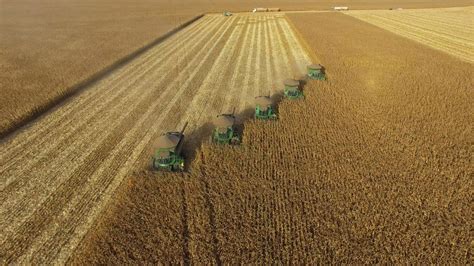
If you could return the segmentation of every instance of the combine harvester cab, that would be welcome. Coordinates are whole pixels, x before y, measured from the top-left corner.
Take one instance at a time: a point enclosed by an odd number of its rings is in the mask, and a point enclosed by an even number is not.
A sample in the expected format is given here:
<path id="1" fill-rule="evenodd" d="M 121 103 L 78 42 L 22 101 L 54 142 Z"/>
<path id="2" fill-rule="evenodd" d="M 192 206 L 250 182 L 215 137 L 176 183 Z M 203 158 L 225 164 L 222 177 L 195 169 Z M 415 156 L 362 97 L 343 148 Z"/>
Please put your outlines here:
<path id="1" fill-rule="evenodd" d="M 304 98 L 303 92 L 300 90 L 299 85 L 300 85 L 299 81 L 292 79 L 288 79 L 284 81 L 284 86 L 285 86 L 284 90 L 284 94 L 285 98 L 287 98 L 291 100 L 295 100 L 297 99 Z"/>
<path id="2" fill-rule="evenodd" d="M 152 158 L 152 168 L 156 171 L 173 171 L 177 172 L 184 171 L 184 159 L 182 155 L 182 148 L 184 140 L 184 131 L 187 125 L 187 122 L 183 128 L 181 132 L 168 132 L 158 138 L 156 145 L 154 156 Z"/>
<path id="3" fill-rule="evenodd" d="M 211 143 L 238 145 L 240 142 L 240 138 L 237 134 L 235 128 L 235 121 L 236 119 L 234 115 L 235 108 L 233 114 L 223 114 L 219 115 L 212 121 L 215 126 L 211 139 Z"/>
<path id="4" fill-rule="evenodd" d="M 272 106 L 273 102 L 269 96 L 259 96 L 255 98 L 255 119 L 264 120 L 273 120 L 277 119 L 277 116 Z"/>
<path id="5" fill-rule="evenodd" d="M 307 66 L 307 75 L 310 79 L 315 80 L 326 80 L 325 69 L 322 65 L 318 64 L 312 64 Z"/>

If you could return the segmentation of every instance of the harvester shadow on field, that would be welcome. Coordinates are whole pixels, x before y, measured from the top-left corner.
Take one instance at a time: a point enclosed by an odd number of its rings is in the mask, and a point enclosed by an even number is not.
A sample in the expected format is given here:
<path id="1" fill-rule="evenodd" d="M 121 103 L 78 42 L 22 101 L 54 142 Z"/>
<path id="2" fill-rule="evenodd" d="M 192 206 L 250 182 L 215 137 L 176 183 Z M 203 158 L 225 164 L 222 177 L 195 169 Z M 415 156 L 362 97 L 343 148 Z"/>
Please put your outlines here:
<path id="1" fill-rule="evenodd" d="M 212 134 L 215 126 L 210 120 L 202 125 L 192 132 L 187 135 L 186 136 L 183 149 L 183 154 L 185 158 L 185 171 L 188 172 L 193 163 L 200 148 L 204 144 L 211 144 L 211 140 Z M 239 113 L 235 114 L 236 118 L 236 122 L 234 126 L 235 132 L 238 136 L 242 137 L 244 133 L 244 125 L 249 119 L 253 119 L 254 109 L 249 107 Z M 221 145 L 219 144 L 212 144 L 215 145 Z"/>
<path id="2" fill-rule="evenodd" d="M 279 106 L 282 101 L 283 101 L 284 97 L 284 92 L 283 90 L 279 90 L 279 91 L 274 92 L 270 97 L 273 103 L 273 107 L 275 111 L 275 112 L 278 116 L 279 110 Z"/>
<path id="3" fill-rule="evenodd" d="M 181 154 L 184 161 L 184 172 L 190 172 L 194 161 L 199 150 L 203 144 L 216 145 L 241 145 L 239 144 L 217 144 L 213 143 L 212 138 L 215 125 L 211 120 L 209 120 L 192 131 L 184 133 L 185 137 L 182 146 Z M 235 123 L 233 127 L 236 135 L 241 141 L 244 135 L 245 123 L 250 120 L 254 119 L 255 109 L 254 107 L 248 107 L 240 112 L 232 115 L 235 115 Z M 278 114 L 278 105 L 283 99 L 284 92 L 280 91 L 268 95 L 273 103 L 274 112 Z M 157 174 L 161 171 L 154 170 L 152 165 L 148 170 Z M 154 151 L 151 151 L 152 154 Z"/>
<path id="4" fill-rule="evenodd" d="M 185 171 L 189 171 L 191 165 L 195 158 L 198 151 L 202 144 L 208 141 L 211 135 L 214 125 L 209 121 L 200 126 L 195 130 L 186 135 L 184 144 L 183 153 L 185 160 Z"/>

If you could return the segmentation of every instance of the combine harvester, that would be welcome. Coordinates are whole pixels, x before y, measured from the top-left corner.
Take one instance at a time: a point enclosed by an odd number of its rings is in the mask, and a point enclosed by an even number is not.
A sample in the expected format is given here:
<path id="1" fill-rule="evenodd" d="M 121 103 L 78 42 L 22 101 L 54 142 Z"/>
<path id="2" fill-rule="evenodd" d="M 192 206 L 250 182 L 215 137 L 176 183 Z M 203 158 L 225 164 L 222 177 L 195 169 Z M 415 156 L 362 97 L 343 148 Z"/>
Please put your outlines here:
<path id="1" fill-rule="evenodd" d="M 215 127 L 212 134 L 211 139 L 211 143 L 238 145 L 240 142 L 240 138 L 237 134 L 235 128 L 235 121 L 236 119 L 234 115 L 235 111 L 235 107 L 232 114 L 222 114 L 217 116 L 213 121 Z"/>
<path id="2" fill-rule="evenodd" d="M 313 80 L 325 80 L 326 78 L 325 73 L 325 69 L 322 65 L 318 64 L 312 64 L 307 66 L 307 77 Z"/>
<path id="3" fill-rule="evenodd" d="M 277 115 L 276 115 L 272 105 L 274 103 L 273 102 L 269 96 L 259 96 L 255 98 L 255 119 L 264 120 L 273 120 L 277 119 Z"/>
<path id="4" fill-rule="evenodd" d="M 225 11 L 223 14 L 223 16 L 229 17 L 233 15 L 230 11 Z"/>
<path id="5" fill-rule="evenodd" d="M 182 148 L 184 140 L 184 131 L 186 128 L 188 123 L 186 122 L 181 132 L 168 132 L 158 138 L 154 155 L 152 158 L 152 168 L 157 171 L 184 171 L 184 159 L 182 155 Z"/>
<path id="6" fill-rule="evenodd" d="M 301 99 L 299 98 L 304 98 L 303 92 L 300 90 L 299 85 L 300 85 L 299 81 L 292 79 L 288 79 L 284 81 L 284 86 L 285 86 L 284 90 L 284 94 L 285 98 L 292 100 Z"/>

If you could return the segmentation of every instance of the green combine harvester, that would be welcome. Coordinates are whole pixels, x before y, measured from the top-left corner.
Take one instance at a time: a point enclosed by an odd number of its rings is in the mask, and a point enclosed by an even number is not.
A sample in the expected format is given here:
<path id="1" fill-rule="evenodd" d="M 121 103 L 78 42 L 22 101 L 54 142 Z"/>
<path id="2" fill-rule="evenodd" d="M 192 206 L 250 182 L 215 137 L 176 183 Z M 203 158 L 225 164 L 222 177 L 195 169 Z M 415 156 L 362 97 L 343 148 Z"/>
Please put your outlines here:
<path id="1" fill-rule="evenodd" d="M 272 105 L 273 103 L 270 97 L 268 96 L 259 96 L 255 98 L 255 119 L 264 120 L 273 120 L 277 118 L 277 115 L 276 115 Z"/>
<path id="2" fill-rule="evenodd" d="M 156 145 L 154 156 L 152 158 L 152 168 L 157 171 L 184 171 L 184 159 L 182 155 L 182 149 L 184 138 L 184 131 L 188 123 L 186 123 L 181 131 L 182 132 L 168 132 L 158 138 Z"/>
<path id="3" fill-rule="evenodd" d="M 222 14 L 227 17 L 232 16 L 232 13 L 230 11 L 226 11 Z"/>
<path id="4" fill-rule="evenodd" d="M 307 67 L 308 72 L 307 76 L 311 79 L 316 80 L 325 80 L 326 78 L 325 73 L 325 69 L 322 65 L 318 64 L 312 64 L 308 66 Z"/>
<path id="5" fill-rule="evenodd" d="M 213 121 L 215 127 L 212 134 L 211 139 L 212 143 L 222 144 L 227 144 L 236 145 L 240 143 L 240 139 L 236 132 L 235 127 L 234 128 L 236 119 L 234 115 L 235 109 L 231 114 L 222 114 L 217 116 Z"/>
<path id="6" fill-rule="evenodd" d="M 300 85 L 299 81 L 292 79 L 288 79 L 284 81 L 284 87 L 285 85 L 284 92 L 284 96 L 289 99 L 292 100 L 294 100 L 299 99 L 304 97 L 303 92 L 300 90 L 299 85 Z"/>

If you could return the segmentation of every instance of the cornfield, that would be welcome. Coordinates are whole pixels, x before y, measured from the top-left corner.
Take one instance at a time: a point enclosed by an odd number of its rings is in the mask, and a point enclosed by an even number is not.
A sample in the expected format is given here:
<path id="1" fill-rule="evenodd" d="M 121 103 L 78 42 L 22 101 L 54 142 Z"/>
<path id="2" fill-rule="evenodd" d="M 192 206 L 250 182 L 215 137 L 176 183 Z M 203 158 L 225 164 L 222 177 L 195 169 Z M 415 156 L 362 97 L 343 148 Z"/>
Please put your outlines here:
<path id="1" fill-rule="evenodd" d="M 473 193 L 472 140 L 472 105 L 472 65 L 344 14 L 290 14 L 289 18 L 300 33 L 314 59 L 324 64 L 328 70 L 328 82 L 309 82 L 305 87 L 305 101 L 280 102 L 278 122 L 246 121 L 242 147 L 224 147 L 205 145 L 200 149 L 189 174 L 174 177 L 158 174 L 135 174 L 123 182 L 112 208 L 97 221 L 97 231 L 89 231 L 70 263 L 101 263 L 175 262 L 240 264 L 285 263 L 303 264 L 324 263 L 409 263 L 468 264 L 472 258 L 471 209 Z"/>

